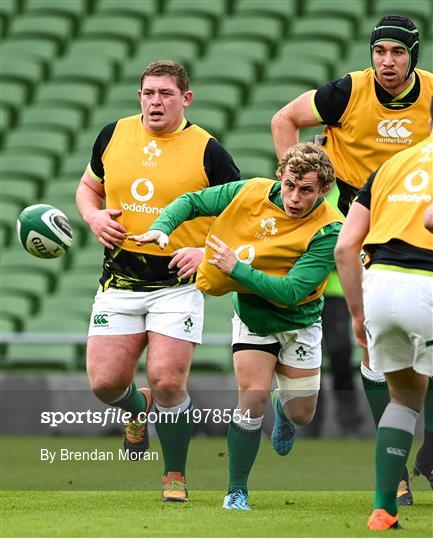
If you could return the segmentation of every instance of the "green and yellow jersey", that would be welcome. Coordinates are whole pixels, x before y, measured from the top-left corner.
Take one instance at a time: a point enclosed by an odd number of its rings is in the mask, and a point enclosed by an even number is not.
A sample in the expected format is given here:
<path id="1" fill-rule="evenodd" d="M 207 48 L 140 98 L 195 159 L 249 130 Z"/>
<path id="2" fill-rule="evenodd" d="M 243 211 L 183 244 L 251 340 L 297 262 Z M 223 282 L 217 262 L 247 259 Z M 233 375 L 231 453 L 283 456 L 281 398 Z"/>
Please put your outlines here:
<path id="1" fill-rule="evenodd" d="M 223 185 L 184 195 L 168 206 L 165 211 L 150 227 L 170 235 L 183 221 L 193 219 L 199 216 L 219 216 L 211 226 L 210 234 L 216 234 L 237 253 L 238 261 L 229 277 L 206 262 L 211 253 L 208 248 L 199 270 L 197 284 L 200 289 L 216 295 L 236 290 L 233 297 L 235 310 L 245 324 L 257 334 L 264 335 L 307 327 L 319 320 L 323 304 L 322 294 L 328 274 L 334 267 L 333 252 L 341 226 L 339 216 L 324 199 L 319 199 L 309 214 L 301 219 L 290 218 L 284 211 L 280 193 L 280 182 L 267 179 L 252 179 Z"/>

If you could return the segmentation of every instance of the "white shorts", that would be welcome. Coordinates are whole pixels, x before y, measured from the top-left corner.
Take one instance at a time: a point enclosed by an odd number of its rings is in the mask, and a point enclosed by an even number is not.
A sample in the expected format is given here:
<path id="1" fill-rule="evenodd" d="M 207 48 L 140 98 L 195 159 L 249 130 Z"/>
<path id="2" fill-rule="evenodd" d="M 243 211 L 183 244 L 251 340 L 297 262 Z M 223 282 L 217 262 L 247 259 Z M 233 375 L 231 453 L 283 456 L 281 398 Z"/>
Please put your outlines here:
<path id="1" fill-rule="evenodd" d="M 141 292 L 109 288 L 104 292 L 98 291 L 93 305 L 88 335 L 121 335 L 142 333 L 149 331 L 195 343 L 201 343 L 202 339 L 204 301 L 202 293 L 193 284 L 172 288 L 165 288 L 150 292 Z"/>
<path id="2" fill-rule="evenodd" d="M 386 373 L 397 371 L 407 368 L 413 368 L 416 372 L 429 376 L 433 376 L 433 278 L 428 276 L 378 269 L 373 267 L 364 273 L 363 284 L 364 296 L 365 324 L 368 342 L 368 351 L 372 369 Z"/>
<path id="3" fill-rule="evenodd" d="M 321 367 L 322 355 L 321 345 L 322 335 L 322 327 L 320 323 L 316 323 L 306 328 L 283 332 L 263 337 L 258 335 L 251 331 L 247 327 L 235 313 L 232 322 L 232 345 L 238 343 L 242 343 L 258 345 L 263 345 L 279 343 L 281 347 L 278 356 L 278 363 L 288 366 L 303 369 L 314 369 Z"/>

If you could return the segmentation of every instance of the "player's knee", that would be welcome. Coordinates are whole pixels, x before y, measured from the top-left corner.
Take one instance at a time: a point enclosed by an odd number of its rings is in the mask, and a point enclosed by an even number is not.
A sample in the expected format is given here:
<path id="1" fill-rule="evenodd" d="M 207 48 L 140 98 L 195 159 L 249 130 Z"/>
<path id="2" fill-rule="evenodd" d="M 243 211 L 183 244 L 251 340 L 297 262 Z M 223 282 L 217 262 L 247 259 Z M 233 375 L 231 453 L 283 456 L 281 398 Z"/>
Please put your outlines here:
<path id="1" fill-rule="evenodd" d="M 124 381 L 120 380 L 112 381 L 101 379 L 96 379 L 90 382 L 90 386 L 91 390 L 96 397 L 105 403 L 115 401 L 117 397 L 121 395 L 126 389 L 129 385 L 131 381 Z"/>
<path id="2" fill-rule="evenodd" d="M 314 417 L 315 412 L 316 408 L 315 405 L 311 406 L 312 405 L 292 411 L 291 410 L 289 415 L 291 420 L 298 426 L 306 426 L 311 422 Z"/>
<path id="3" fill-rule="evenodd" d="M 164 376 L 154 377 L 149 379 L 150 384 L 153 391 L 157 394 L 169 395 L 178 392 L 183 389 L 184 385 L 184 381 L 182 377 L 179 377 L 174 374 L 170 374 L 168 373 Z"/>

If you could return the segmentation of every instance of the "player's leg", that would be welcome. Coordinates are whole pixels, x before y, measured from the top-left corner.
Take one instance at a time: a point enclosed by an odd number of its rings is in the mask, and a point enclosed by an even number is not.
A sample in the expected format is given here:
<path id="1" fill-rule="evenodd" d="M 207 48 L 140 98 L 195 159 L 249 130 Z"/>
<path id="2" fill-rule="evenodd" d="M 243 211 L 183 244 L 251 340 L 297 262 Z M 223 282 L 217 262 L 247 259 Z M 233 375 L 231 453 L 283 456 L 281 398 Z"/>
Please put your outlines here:
<path id="1" fill-rule="evenodd" d="M 136 460 L 142 456 L 139 452 L 145 452 L 149 446 L 147 423 L 143 415 L 150 409 L 152 398 L 148 388 L 137 388 L 133 380 L 139 358 L 147 342 L 142 316 L 137 311 L 141 302 L 139 293 L 134 293 L 134 298 L 122 291 L 109 289 L 105 292 L 98 292 L 93 307 L 89 328 L 89 334 L 87 350 L 87 370 L 91 389 L 100 400 L 112 406 L 118 407 L 131 414 L 131 419 L 124 425 L 124 447 L 128 454 L 129 459 Z"/>
<path id="2" fill-rule="evenodd" d="M 364 274 L 364 288 L 365 324 L 367 330 L 369 355 L 372 368 L 386 374 L 391 396 L 391 403 L 387 406 L 379 424 L 377 460 L 377 488 L 379 501 L 376 500 L 376 510 L 382 509 L 389 516 L 382 525 L 373 521 L 371 528 L 388 528 L 393 526 L 397 512 L 394 489 L 398 483 L 397 472 L 404 470 L 416 421 L 428 384 L 428 378 L 433 372 L 433 350 L 427 345 L 431 337 L 431 316 L 433 305 L 431 278 L 420 275 L 381 270 L 373 268 Z M 386 465 L 381 466 L 382 460 Z"/>
<path id="3" fill-rule="evenodd" d="M 160 442 L 164 459 L 163 498 L 164 502 L 186 502 L 188 498 L 185 482 L 186 465 L 188 450 L 193 430 L 193 423 L 191 414 L 192 406 L 191 400 L 187 392 L 187 381 L 194 347 L 193 343 L 152 332 L 148 332 L 149 340 L 147 362 L 147 371 L 149 383 L 155 400 L 155 411 L 158 416 L 155 426 Z"/>
<path id="4" fill-rule="evenodd" d="M 276 354 L 258 349 L 248 349 L 248 344 L 236 344 L 233 358 L 239 393 L 237 406 L 234 411 L 232 421 L 229 426 L 227 437 L 229 462 L 229 478 L 228 491 L 223 504 L 224 509 L 249 510 L 248 499 L 248 479 L 259 449 L 261 437 L 261 428 L 271 386 L 273 373 L 277 358 Z"/>
<path id="5" fill-rule="evenodd" d="M 375 510 L 369 519 L 368 527 L 373 530 L 380 530 L 398 526 L 397 505 L 397 491 L 402 472 L 405 467 L 412 443 L 416 424 L 424 399 L 428 382 L 427 376 L 419 374 L 411 368 L 385 374 L 390 389 L 391 399 L 379 423 L 376 444 L 376 485 L 374 506 Z"/>
<path id="6" fill-rule="evenodd" d="M 192 406 L 187 390 L 187 382 L 195 343 L 201 343 L 203 320 L 203 295 L 192 285 L 169 289 L 164 289 L 151 294 L 151 300 L 148 305 L 149 311 L 146 317 L 146 328 L 149 340 L 147 362 L 148 379 L 155 399 L 155 405 L 158 418 L 155 426 L 160 441 L 164 459 L 163 494 L 163 501 L 183 502 L 188 500 L 185 482 L 185 474 L 188 450 L 193 431 Z"/>
<path id="7" fill-rule="evenodd" d="M 272 393 L 272 402 L 275 420 L 271 438 L 274 449 L 280 455 L 287 455 L 293 447 L 298 427 L 307 425 L 314 416 L 320 384 L 320 370 L 322 354 L 321 348 L 322 330 L 321 325 L 317 323 L 306 328 L 283 333 L 277 335 L 281 347 L 275 372 L 279 388 Z"/>
<path id="8" fill-rule="evenodd" d="M 424 403 L 424 440 L 422 445 L 417 454 L 414 469 L 414 474 L 417 476 L 422 475 L 426 477 L 433 490 L 433 379 L 430 377 L 428 387 Z M 433 347 L 433 339 L 431 343 L 430 347 Z"/>

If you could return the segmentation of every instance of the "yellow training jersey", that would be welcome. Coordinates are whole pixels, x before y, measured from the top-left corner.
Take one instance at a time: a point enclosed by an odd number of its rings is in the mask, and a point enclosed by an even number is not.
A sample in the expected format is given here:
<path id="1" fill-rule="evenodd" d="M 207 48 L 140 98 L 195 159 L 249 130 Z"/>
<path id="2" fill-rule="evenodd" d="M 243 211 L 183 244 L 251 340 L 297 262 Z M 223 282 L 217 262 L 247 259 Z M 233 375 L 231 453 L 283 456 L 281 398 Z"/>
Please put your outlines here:
<path id="1" fill-rule="evenodd" d="M 272 275 L 283 276 L 287 274 L 301 255 L 306 252 L 311 239 L 322 228 L 334 222 L 340 222 L 341 218 L 328 202 L 324 201 L 320 204 L 307 216 L 301 219 L 290 218 L 282 209 L 269 200 L 270 191 L 275 184 L 275 180 L 256 178 L 247 182 L 226 208 L 216 219 L 211 226 L 209 236 L 214 234 L 226 243 L 236 254 L 240 261 Z M 250 292 L 239 282 L 234 280 L 207 261 L 212 258 L 213 250 L 206 245 L 205 255 L 197 273 L 196 287 L 206 293 L 217 296 L 233 291 L 244 293 Z M 321 296 L 325 286 L 325 281 L 302 303 L 310 302 Z"/>
<path id="2" fill-rule="evenodd" d="M 366 182 L 370 174 L 394 154 L 415 145 L 429 135 L 428 119 L 430 103 L 433 92 L 433 73 L 416 68 L 420 81 L 420 93 L 416 102 L 404 109 L 389 109 L 380 103 L 375 94 L 374 70 L 370 68 L 365 70 L 350 73 L 352 80 L 352 91 L 347 107 L 340 120 L 340 126 L 329 126 L 325 127 L 326 142 L 324 148 L 331 160 L 335 169 L 337 178 L 358 189 Z"/>
<path id="3" fill-rule="evenodd" d="M 368 245 L 377 244 L 384 244 L 393 239 L 397 239 L 419 248 L 433 250 L 433 236 L 424 226 L 424 214 L 428 205 L 432 203 L 433 195 L 433 135 L 409 149 L 394 156 L 383 164 L 377 173 L 372 184 L 371 192 L 370 219 L 370 230 L 363 243 L 368 252 Z"/>
<path id="4" fill-rule="evenodd" d="M 111 138 L 102 156 L 105 176 L 106 207 L 122 210 L 122 216 L 117 220 L 126 227 L 128 235 L 143 233 L 175 198 L 187 192 L 200 190 L 210 186 L 204 167 L 204 153 L 211 135 L 197 125 L 191 125 L 180 132 L 157 136 L 144 128 L 139 114 L 118 120 Z M 203 246 L 212 218 L 200 217 L 181 225 L 170 237 L 170 247 L 163 250 L 152 243 L 141 247 L 126 239 L 120 247 L 124 250 L 155 255 L 169 255 L 175 250 L 185 246 L 194 247 Z"/>

